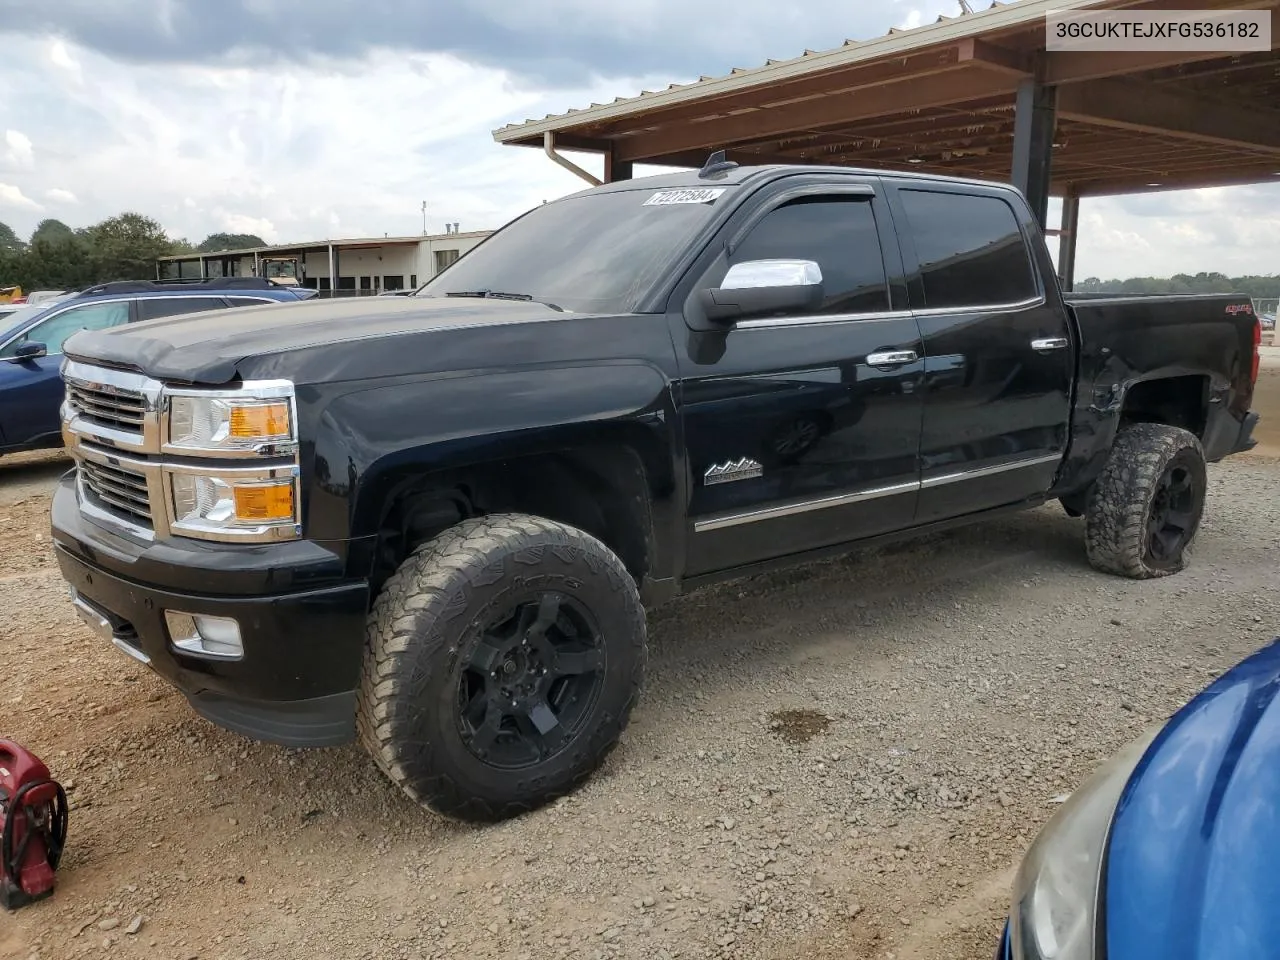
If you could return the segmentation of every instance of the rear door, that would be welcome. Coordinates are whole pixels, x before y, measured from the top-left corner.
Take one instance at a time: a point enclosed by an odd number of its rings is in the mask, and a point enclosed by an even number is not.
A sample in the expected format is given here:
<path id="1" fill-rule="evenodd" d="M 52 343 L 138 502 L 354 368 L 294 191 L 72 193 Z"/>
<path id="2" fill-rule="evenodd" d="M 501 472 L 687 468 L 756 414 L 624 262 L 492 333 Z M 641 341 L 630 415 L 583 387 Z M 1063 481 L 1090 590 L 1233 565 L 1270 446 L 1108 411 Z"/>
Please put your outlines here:
<path id="1" fill-rule="evenodd" d="M 64 392 L 60 374 L 63 341 L 81 330 L 98 330 L 130 322 L 134 305 L 131 300 L 121 299 L 70 306 L 38 321 L 0 347 L 0 421 L 6 446 L 19 446 L 49 441 L 61 434 L 59 413 Z M 15 355 L 22 343 L 42 343 L 47 351 L 45 356 L 35 359 L 18 359 Z"/>
<path id="2" fill-rule="evenodd" d="M 810 312 L 743 320 L 721 330 L 695 331 L 678 312 L 671 317 L 680 368 L 679 399 L 689 468 L 691 529 L 686 571 L 689 575 L 721 570 L 869 536 L 910 525 L 915 509 L 921 406 L 922 346 L 916 324 L 905 305 L 900 260 L 878 177 L 851 177 L 821 182 L 799 177 L 780 182 L 769 196 L 734 215 L 675 297 L 682 304 L 694 288 L 717 287 L 731 265 L 762 260 L 810 260 L 820 265 L 825 302 Z"/>
<path id="3" fill-rule="evenodd" d="M 1042 280 L 1048 267 L 1033 256 L 1034 227 L 1024 206 L 1011 204 L 1007 191 L 942 182 L 897 181 L 891 197 L 906 269 L 911 303 L 924 343 L 923 401 L 924 414 L 921 444 L 921 490 L 916 519 L 920 524 L 1026 500 L 1050 488 L 1067 445 L 1074 355 L 1066 313 L 1055 290 L 1046 289 Z"/>

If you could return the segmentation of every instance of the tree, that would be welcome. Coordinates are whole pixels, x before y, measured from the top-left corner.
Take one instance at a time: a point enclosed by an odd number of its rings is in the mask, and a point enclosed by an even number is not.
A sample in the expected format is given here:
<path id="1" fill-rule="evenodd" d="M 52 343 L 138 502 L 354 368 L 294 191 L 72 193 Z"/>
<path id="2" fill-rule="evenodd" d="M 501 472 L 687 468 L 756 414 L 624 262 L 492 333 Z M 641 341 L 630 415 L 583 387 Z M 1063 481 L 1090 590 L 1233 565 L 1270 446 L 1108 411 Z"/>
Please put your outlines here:
<path id="1" fill-rule="evenodd" d="M 199 252 L 207 253 L 266 246 L 265 241 L 256 235 L 242 234 L 215 233 L 207 237 L 197 248 Z"/>
<path id="2" fill-rule="evenodd" d="M 86 231 L 92 252 L 91 258 L 95 280 L 148 279 L 154 278 L 157 258 L 167 254 L 171 242 L 158 221 L 133 212 L 127 212 L 103 221 Z"/>
<path id="3" fill-rule="evenodd" d="M 11 228 L 6 224 L 0 221 L 0 252 L 9 252 L 11 253 L 20 252 L 25 249 L 25 245 Z"/>
<path id="4" fill-rule="evenodd" d="M 31 237 L 31 245 L 33 246 L 40 241 L 61 242 L 69 240 L 74 237 L 74 231 L 64 223 L 56 219 L 49 218 L 41 221 L 37 226 Z"/>

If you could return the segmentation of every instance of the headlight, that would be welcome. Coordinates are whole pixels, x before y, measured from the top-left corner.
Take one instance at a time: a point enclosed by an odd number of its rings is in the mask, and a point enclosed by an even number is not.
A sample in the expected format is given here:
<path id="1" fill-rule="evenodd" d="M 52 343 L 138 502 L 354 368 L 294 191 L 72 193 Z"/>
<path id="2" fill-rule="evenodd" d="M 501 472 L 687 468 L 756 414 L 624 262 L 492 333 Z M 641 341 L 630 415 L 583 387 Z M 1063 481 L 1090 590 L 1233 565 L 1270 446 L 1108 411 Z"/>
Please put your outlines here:
<path id="1" fill-rule="evenodd" d="M 1077 789 L 1041 832 L 1024 859 L 1015 883 L 1011 925 L 1011 940 L 1016 960 L 1090 960 L 1094 957 L 1097 905 L 1102 859 L 1113 813 L 1131 773 L 1160 729 L 1156 727 L 1121 750 Z"/>
<path id="2" fill-rule="evenodd" d="M 276 452 L 271 448 L 296 441 L 291 385 L 280 383 L 254 384 L 251 391 L 166 391 L 168 425 L 164 449 L 176 453 L 247 454 Z"/>
<path id="3" fill-rule="evenodd" d="M 174 533 L 219 540 L 256 540 L 289 539 L 298 535 L 298 512 L 296 471 L 290 468 L 213 473 L 205 473 L 189 468 L 179 472 L 169 472 L 169 480 L 172 509 L 170 526 Z"/>

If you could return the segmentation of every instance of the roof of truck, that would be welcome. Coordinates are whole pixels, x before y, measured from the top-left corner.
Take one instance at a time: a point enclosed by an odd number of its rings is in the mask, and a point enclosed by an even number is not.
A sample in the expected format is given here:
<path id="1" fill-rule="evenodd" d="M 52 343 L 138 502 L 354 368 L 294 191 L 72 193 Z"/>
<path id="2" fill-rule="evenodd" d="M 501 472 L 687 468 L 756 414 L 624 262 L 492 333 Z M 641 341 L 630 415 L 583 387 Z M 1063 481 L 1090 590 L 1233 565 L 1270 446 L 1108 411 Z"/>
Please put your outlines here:
<path id="1" fill-rule="evenodd" d="M 754 181 L 763 182 L 785 176 L 799 174 L 830 174 L 844 178 L 852 175 L 900 180 L 906 179 L 923 182 L 952 183 L 1001 189 L 1016 192 L 1009 184 L 989 180 L 956 177 L 923 172 L 919 173 L 833 165 L 787 164 L 739 165 L 708 176 L 702 176 L 699 171 L 675 172 L 617 181 L 590 188 L 571 195 L 578 196 L 588 193 L 635 190 L 691 188 L 713 188 L 719 186 L 738 186 Z"/>

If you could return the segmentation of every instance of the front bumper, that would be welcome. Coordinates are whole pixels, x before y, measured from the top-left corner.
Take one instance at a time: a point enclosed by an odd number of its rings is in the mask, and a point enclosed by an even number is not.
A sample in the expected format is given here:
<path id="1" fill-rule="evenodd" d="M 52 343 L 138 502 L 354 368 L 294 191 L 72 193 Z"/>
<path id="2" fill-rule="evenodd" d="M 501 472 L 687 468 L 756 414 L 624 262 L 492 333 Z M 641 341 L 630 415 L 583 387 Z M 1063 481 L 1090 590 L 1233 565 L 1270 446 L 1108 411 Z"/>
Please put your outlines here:
<path id="1" fill-rule="evenodd" d="M 75 594 L 81 614 L 103 639 L 154 669 L 188 698 L 195 710 L 215 723 L 252 738 L 292 746 L 328 746 L 348 741 L 354 737 L 354 692 L 358 683 L 368 598 L 368 583 L 333 575 L 347 564 L 321 545 L 307 542 L 255 545 L 180 543 L 177 539 L 140 546 L 86 520 L 77 508 L 73 481 L 65 477 L 54 496 L 52 515 L 55 554 L 62 573 Z M 173 648 L 164 617 L 165 610 L 232 618 L 238 622 L 244 646 L 244 657 L 233 661 L 208 659 Z"/>

